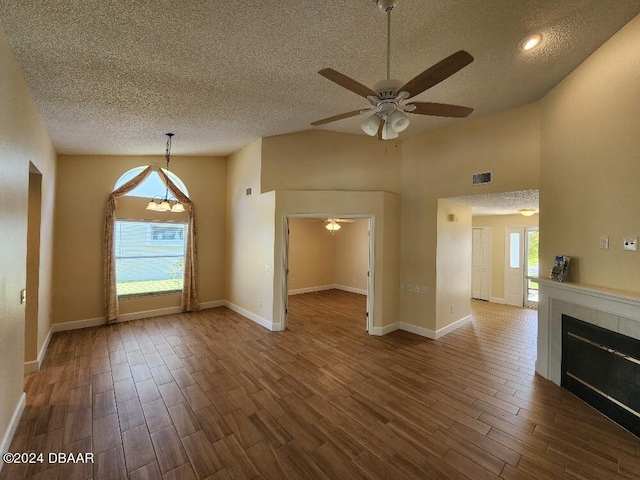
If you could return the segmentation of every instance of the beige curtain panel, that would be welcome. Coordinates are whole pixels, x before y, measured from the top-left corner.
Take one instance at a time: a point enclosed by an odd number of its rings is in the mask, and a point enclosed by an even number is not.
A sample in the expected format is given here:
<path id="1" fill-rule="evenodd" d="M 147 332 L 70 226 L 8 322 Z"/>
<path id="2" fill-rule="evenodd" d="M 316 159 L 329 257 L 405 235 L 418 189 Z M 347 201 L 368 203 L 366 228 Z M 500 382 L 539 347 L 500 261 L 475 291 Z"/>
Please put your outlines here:
<path id="1" fill-rule="evenodd" d="M 109 197 L 105 215 L 105 225 L 103 239 L 103 257 L 105 300 L 105 310 L 107 323 L 112 323 L 119 317 L 119 311 L 116 282 L 115 241 L 114 235 L 115 229 L 115 212 L 117 205 L 116 199 L 125 195 L 144 181 L 152 171 L 157 170 L 162 181 L 166 184 L 168 188 L 183 205 L 188 213 L 188 229 L 185 259 L 184 283 L 181 304 L 182 311 L 195 311 L 200 309 L 197 298 L 197 267 L 196 234 L 194 206 L 190 199 L 180 191 L 166 174 L 161 169 L 154 166 L 148 166 L 145 170 L 128 182 L 112 192 Z"/>

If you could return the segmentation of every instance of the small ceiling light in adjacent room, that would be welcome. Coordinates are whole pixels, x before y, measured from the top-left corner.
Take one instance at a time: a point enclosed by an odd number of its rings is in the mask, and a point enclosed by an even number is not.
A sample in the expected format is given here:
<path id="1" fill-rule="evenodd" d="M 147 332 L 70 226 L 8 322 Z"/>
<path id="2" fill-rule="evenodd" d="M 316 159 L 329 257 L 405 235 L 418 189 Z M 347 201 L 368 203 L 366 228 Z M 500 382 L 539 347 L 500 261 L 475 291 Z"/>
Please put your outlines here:
<path id="1" fill-rule="evenodd" d="M 184 206 L 174 197 L 169 198 L 168 193 L 168 187 L 167 185 L 164 198 L 157 196 L 150 200 L 146 208 L 147 210 L 165 212 L 169 211 L 177 213 L 185 211 Z M 167 133 L 166 136 L 168 137 L 166 147 L 166 173 L 169 174 L 170 152 L 173 133 Z"/>
<path id="2" fill-rule="evenodd" d="M 520 212 L 519 213 L 524 216 L 529 217 L 537 213 L 535 209 L 522 209 L 518 211 Z"/>
<path id="3" fill-rule="evenodd" d="M 330 231 L 332 235 L 338 230 L 342 227 L 337 223 L 335 219 L 329 219 L 327 224 L 325 228 Z"/>
<path id="4" fill-rule="evenodd" d="M 518 45 L 521 50 L 528 51 L 533 49 L 537 47 L 541 43 L 542 39 L 542 34 L 532 34 L 526 37 L 520 41 Z"/>

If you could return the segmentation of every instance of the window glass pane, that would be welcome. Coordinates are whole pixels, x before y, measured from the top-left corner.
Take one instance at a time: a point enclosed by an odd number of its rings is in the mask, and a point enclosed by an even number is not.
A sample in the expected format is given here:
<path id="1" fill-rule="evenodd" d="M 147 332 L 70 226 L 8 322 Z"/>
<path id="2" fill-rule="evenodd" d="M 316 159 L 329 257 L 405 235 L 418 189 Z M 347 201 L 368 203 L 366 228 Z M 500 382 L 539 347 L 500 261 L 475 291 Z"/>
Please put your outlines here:
<path id="1" fill-rule="evenodd" d="M 117 296 L 168 292 L 182 290 L 183 286 L 185 247 L 185 239 L 187 232 L 187 224 L 183 222 L 164 222 L 117 220 L 115 228 L 116 274 Z"/>
<path id="2" fill-rule="evenodd" d="M 520 233 L 510 233 L 510 245 L 509 264 L 510 268 L 520 268 L 521 263 L 520 258 Z"/>
<path id="3" fill-rule="evenodd" d="M 166 186 L 156 171 L 153 171 L 141 184 L 126 194 L 126 196 L 151 198 L 155 196 L 165 197 Z M 121 176 L 117 181 L 114 187 L 114 190 L 125 184 L 143 171 L 147 167 L 141 166 L 130 170 Z M 176 175 L 169 171 L 168 176 L 181 192 L 188 196 L 188 192 L 185 185 Z M 161 169 L 166 173 L 166 169 Z M 170 194 L 169 197 L 174 196 Z"/>

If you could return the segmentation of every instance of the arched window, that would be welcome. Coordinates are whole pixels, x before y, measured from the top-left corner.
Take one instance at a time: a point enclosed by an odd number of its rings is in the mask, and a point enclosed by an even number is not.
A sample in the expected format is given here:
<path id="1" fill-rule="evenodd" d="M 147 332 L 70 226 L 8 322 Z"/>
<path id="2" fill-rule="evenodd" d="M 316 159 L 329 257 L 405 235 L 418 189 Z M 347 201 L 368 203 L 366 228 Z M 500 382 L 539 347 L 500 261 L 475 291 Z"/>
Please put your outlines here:
<path id="1" fill-rule="evenodd" d="M 123 299 L 151 295 L 178 293 L 183 290 L 186 247 L 188 232 L 188 221 L 186 214 L 178 215 L 170 212 L 157 214 L 150 213 L 142 209 L 136 219 L 116 218 L 114 228 L 116 289 L 118 298 Z M 167 188 L 157 171 L 152 171 L 144 181 L 125 194 L 126 197 L 142 197 L 148 199 L 160 196 L 164 196 Z M 114 191 L 137 176 L 148 167 L 140 166 L 126 172 L 115 182 Z M 184 195 L 188 197 L 188 191 L 182 180 L 172 172 L 161 169 Z"/>
<path id="2" fill-rule="evenodd" d="M 151 198 L 165 192 L 166 187 L 164 183 L 157 172 L 153 171 L 143 182 L 132 190 L 126 193 L 126 196 Z M 123 174 L 115 183 L 114 190 L 119 188 L 126 183 L 137 176 L 147 167 L 145 166 L 140 166 L 132 169 Z M 189 196 L 187 188 L 180 178 L 170 171 L 163 169 L 162 170 L 185 196 Z"/>

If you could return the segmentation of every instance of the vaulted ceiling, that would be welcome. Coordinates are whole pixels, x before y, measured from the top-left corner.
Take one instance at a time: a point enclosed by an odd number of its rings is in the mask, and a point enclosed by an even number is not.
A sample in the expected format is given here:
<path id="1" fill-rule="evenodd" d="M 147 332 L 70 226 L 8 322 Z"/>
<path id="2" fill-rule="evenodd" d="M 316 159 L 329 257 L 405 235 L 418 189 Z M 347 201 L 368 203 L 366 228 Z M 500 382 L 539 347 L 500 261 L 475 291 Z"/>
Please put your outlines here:
<path id="1" fill-rule="evenodd" d="M 148 1 L 71 0 L 38 2 L 0 0 L 0 20 L 57 151 L 63 154 L 163 154 L 166 131 L 175 133 L 173 153 L 195 155 L 228 155 L 256 138 L 311 129 L 311 121 L 368 106 L 366 100 L 317 75 L 319 69 L 331 67 L 369 86 L 385 77 L 386 21 L 372 0 Z M 640 11 L 640 0 L 533 0 L 528 2 L 508 0 L 400 0 L 392 15 L 392 77 L 406 81 L 461 48 L 472 54 L 476 61 L 440 84 L 418 96 L 416 100 L 457 104 L 475 108 L 470 119 L 538 100 Z M 412 116 L 410 127 L 400 135 L 403 139 L 464 120 Z M 320 127 L 359 135 L 362 115 Z M 544 35 L 539 48 L 526 53 L 516 47 L 520 40 L 534 31 Z"/>

